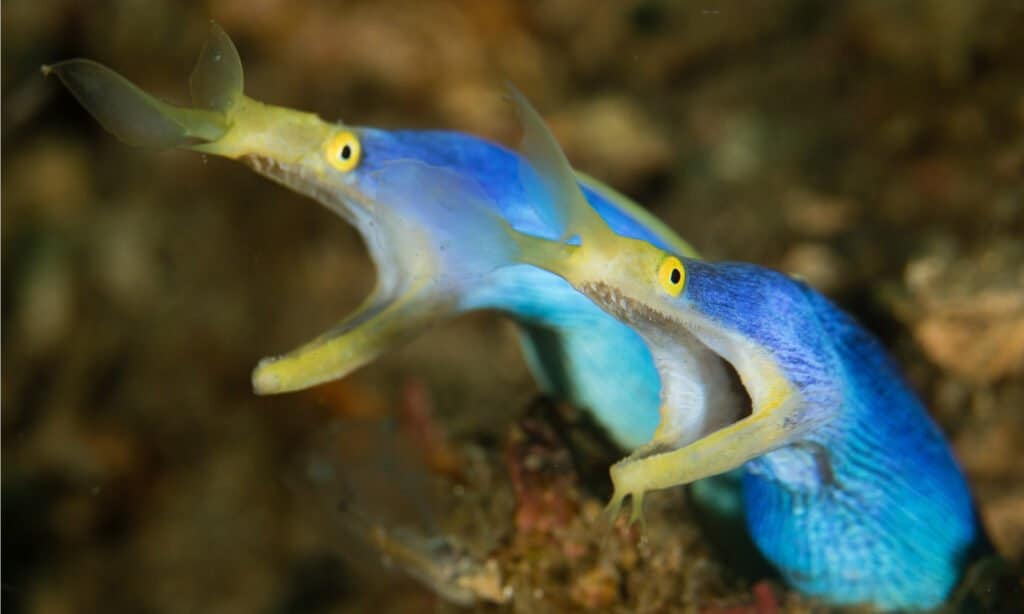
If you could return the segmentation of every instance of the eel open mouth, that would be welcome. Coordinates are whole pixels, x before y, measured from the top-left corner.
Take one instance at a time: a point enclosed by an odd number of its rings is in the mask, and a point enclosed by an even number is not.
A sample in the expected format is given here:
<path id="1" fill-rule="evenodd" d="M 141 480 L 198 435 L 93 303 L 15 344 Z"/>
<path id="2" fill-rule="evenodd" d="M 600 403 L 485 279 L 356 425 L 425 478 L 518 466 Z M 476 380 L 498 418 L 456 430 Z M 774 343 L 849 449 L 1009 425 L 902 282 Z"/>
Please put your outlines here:
<path id="1" fill-rule="evenodd" d="M 328 155 L 330 145 L 340 137 L 352 139 L 351 154 L 362 131 L 319 118 L 314 114 L 265 104 L 243 95 L 243 68 L 235 45 L 220 27 L 213 24 L 189 81 L 193 105 L 180 107 L 155 98 L 109 68 L 87 59 L 72 59 L 44 67 L 42 72 L 55 75 L 106 130 L 129 145 L 156 148 L 182 148 L 242 161 L 263 176 L 313 198 L 336 212 L 360 231 L 378 270 L 377 288 L 357 310 L 321 336 L 290 353 L 261 361 L 252 375 L 253 386 L 258 393 L 267 394 L 297 390 L 341 377 L 415 335 L 429 324 L 456 312 L 455 298 L 441 282 L 451 273 L 436 256 L 444 234 L 435 227 L 426 227 L 423 217 L 410 221 L 408 211 L 435 192 L 453 187 L 436 183 L 444 174 L 426 170 L 412 160 L 364 171 L 356 157 L 348 167 Z"/>
<path id="2" fill-rule="evenodd" d="M 735 469 L 751 460 L 793 442 L 800 434 L 796 428 L 802 397 L 766 350 L 742 335 L 697 314 L 668 315 L 603 283 L 581 284 L 581 289 L 607 310 L 635 328 L 649 345 L 662 380 L 661 421 L 652 441 L 610 468 L 614 491 L 607 510 L 614 518 L 627 497 L 632 501 L 632 521 L 641 520 L 644 493 L 689 483 Z"/>
<path id="3" fill-rule="evenodd" d="M 666 313 L 627 295 L 617 288 L 603 282 L 588 282 L 579 288 L 607 312 L 636 329 L 646 341 L 654 357 L 662 383 L 661 422 L 652 441 L 636 452 L 645 456 L 662 453 L 691 444 L 749 416 L 752 410 L 751 399 L 734 365 L 692 333 L 682 318 Z"/>

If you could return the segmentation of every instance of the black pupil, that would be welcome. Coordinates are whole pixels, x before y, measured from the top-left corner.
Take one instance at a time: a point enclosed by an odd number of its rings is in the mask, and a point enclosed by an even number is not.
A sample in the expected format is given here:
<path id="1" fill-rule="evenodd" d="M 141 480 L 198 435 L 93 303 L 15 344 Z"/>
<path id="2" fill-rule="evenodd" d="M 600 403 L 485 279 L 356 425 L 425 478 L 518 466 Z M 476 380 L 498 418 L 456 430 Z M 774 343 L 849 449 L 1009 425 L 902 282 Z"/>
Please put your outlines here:
<path id="1" fill-rule="evenodd" d="M 343 160 L 348 160 L 351 156 L 352 151 L 350 145 L 347 144 L 343 146 L 340 152 L 340 158 Z"/>
<path id="2" fill-rule="evenodd" d="M 670 274 L 670 280 L 672 284 L 678 284 L 681 279 L 681 274 L 678 268 L 672 270 Z"/>

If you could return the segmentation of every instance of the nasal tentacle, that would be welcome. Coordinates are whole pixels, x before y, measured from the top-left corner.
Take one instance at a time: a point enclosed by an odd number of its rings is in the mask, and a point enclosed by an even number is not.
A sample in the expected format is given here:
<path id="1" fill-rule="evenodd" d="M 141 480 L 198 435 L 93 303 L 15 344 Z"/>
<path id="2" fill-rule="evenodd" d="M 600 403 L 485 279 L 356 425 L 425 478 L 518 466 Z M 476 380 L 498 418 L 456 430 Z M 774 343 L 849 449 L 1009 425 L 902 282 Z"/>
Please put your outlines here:
<path id="1" fill-rule="evenodd" d="M 73 59 L 42 67 L 44 75 L 55 74 L 75 97 L 104 128 L 126 144 L 143 147 L 162 148 L 183 146 L 198 141 L 214 141 L 220 139 L 227 131 L 229 127 L 225 114 L 212 111 L 176 106 L 153 97 L 116 72 L 99 63 L 84 59 Z"/>

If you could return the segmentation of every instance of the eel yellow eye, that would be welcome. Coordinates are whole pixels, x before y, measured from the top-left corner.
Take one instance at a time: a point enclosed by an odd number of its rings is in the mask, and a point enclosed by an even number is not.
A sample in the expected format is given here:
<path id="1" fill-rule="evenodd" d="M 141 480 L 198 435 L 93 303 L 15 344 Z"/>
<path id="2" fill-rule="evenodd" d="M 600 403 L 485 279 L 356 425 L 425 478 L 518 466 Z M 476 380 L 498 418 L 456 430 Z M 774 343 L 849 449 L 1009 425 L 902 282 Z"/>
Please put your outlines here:
<path id="1" fill-rule="evenodd" d="M 658 274 L 659 281 L 663 290 L 673 297 L 678 296 L 681 292 L 685 283 L 685 268 L 679 259 L 673 256 L 668 256 L 662 262 L 659 267 Z"/>
<path id="2" fill-rule="evenodd" d="M 325 155 L 328 162 L 336 169 L 343 172 L 348 172 L 358 165 L 361 155 L 361 149 L 359 141 L 353 132 L 343 131 L 334 136 L 327 144 L 325 148 Z"/>

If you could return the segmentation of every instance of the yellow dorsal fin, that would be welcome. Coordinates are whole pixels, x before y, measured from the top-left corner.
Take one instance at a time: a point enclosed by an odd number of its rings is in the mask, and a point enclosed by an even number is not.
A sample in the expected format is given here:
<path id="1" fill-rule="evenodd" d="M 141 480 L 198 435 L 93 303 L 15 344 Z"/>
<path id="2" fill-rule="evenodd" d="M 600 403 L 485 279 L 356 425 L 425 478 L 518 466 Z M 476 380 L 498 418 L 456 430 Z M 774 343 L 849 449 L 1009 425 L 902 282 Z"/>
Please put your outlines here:
<path id="1" fill-rule="evenodd" d="M 541 117 L 520 92 L 509 84 L 509 97 L 515 107 L 522 130 L 520 149 L 522 156 L 519 171 L 519 178 L 541 217 L 556 230 L 562 243 L 577 235 L 585 246 L 604 243 L 615 235 L 603 220 L 589 204 L 578 185 L 577 178 L 563 152 Z"/>

